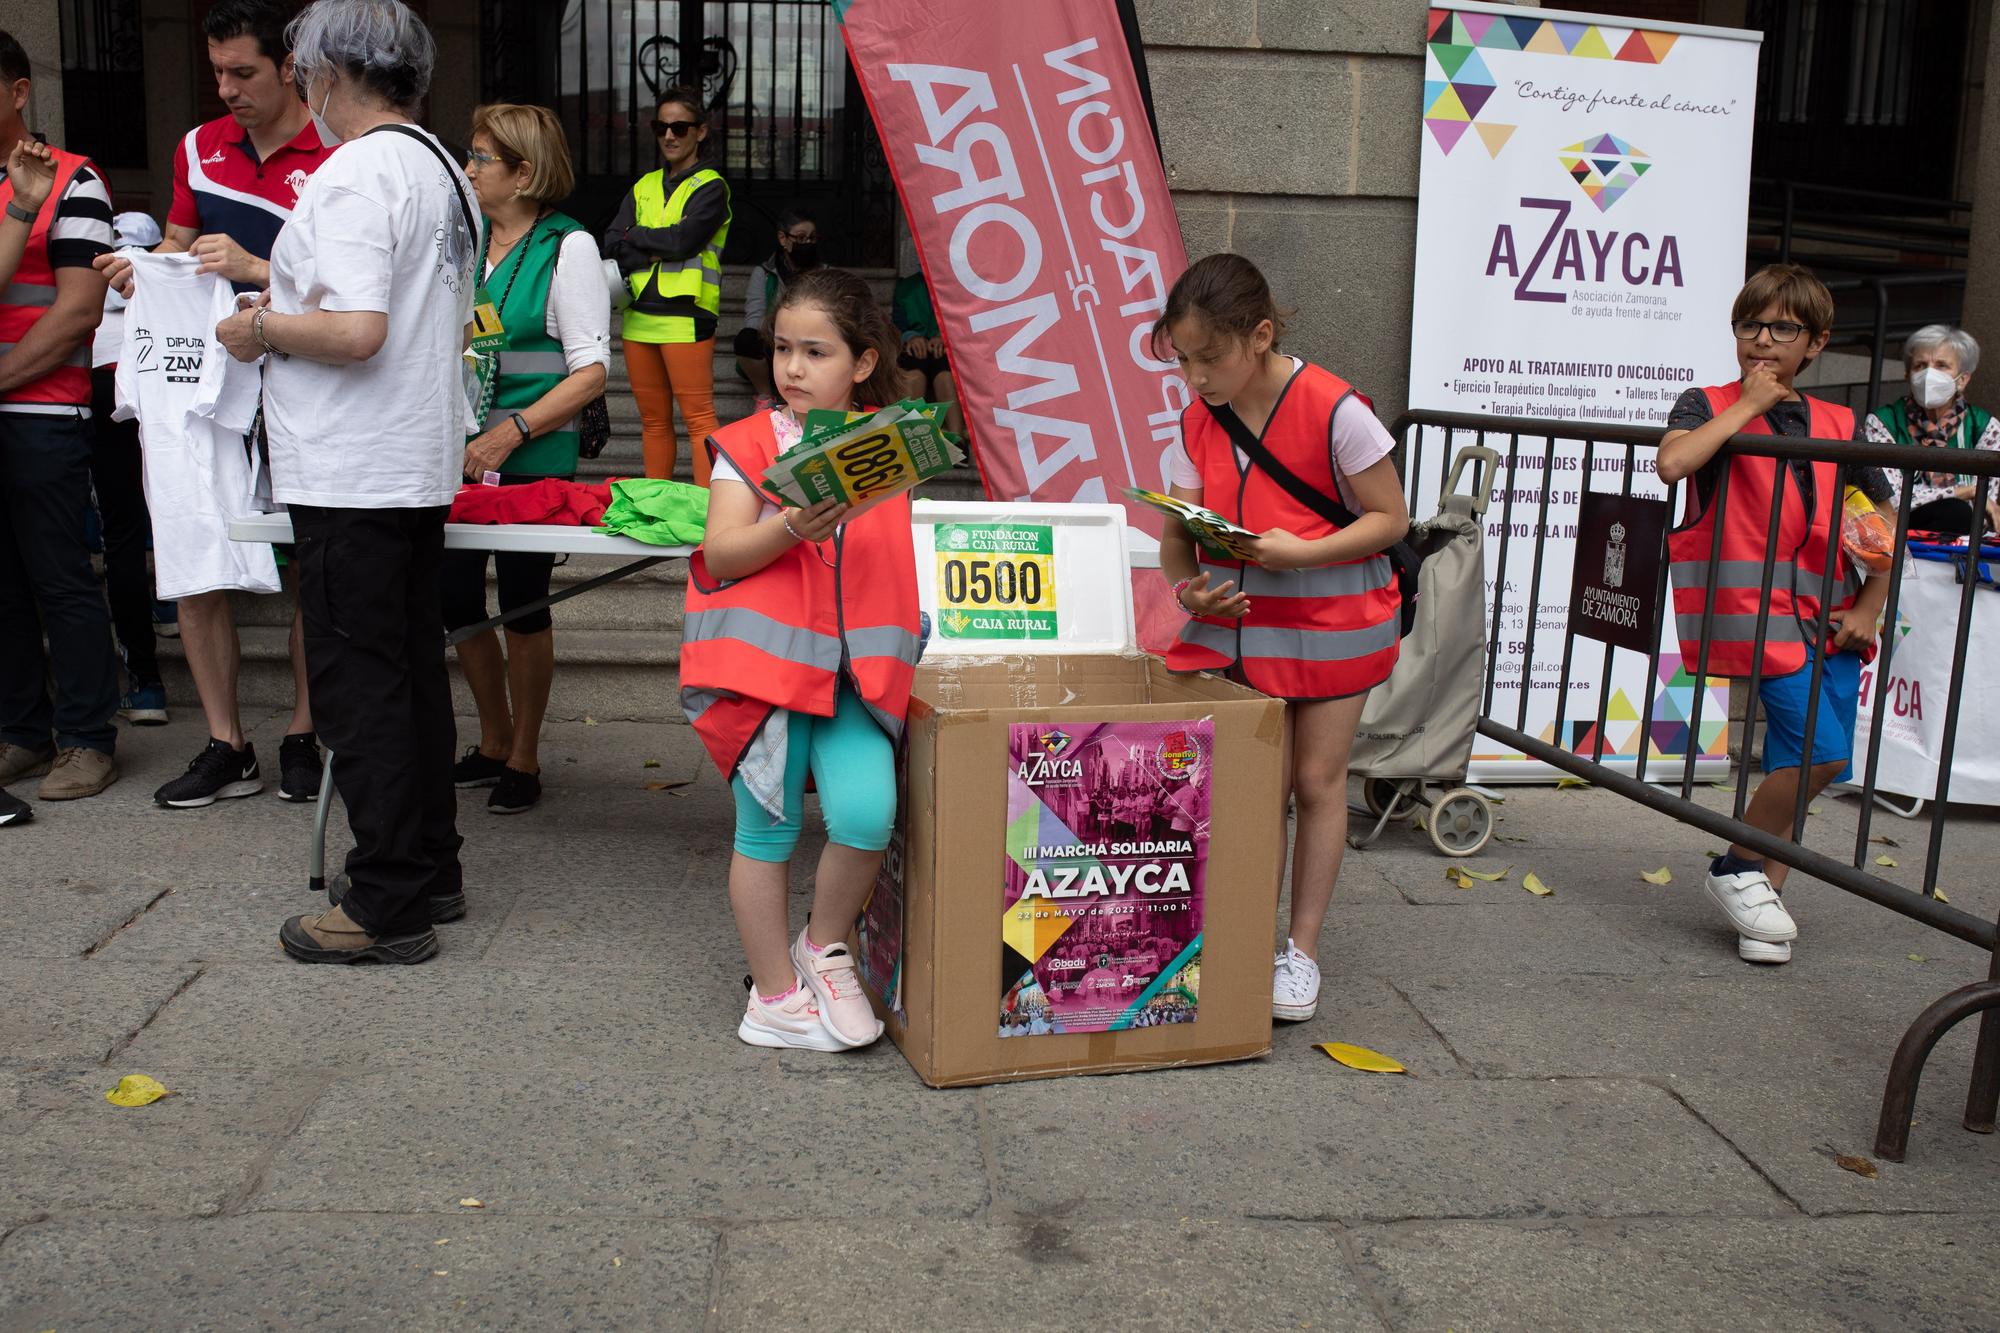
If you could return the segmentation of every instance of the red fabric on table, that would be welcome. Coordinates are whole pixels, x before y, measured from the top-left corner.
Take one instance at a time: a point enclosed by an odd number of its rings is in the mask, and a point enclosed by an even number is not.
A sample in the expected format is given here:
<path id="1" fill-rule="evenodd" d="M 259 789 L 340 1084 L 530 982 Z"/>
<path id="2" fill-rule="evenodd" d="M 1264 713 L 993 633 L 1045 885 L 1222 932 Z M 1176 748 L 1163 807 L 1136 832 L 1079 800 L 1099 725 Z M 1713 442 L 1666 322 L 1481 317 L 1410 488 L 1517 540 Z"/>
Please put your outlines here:
<path id="1" fill-rule="evenodd" d="M 509 486 L 464 485 L 455 497 L 448 515 L 449 522 L 476 524 L 529 524 L 570 526 L 597 526 L 611 501 L 610 480 L 592 486 L 549 477 L 536 482 Z"/>

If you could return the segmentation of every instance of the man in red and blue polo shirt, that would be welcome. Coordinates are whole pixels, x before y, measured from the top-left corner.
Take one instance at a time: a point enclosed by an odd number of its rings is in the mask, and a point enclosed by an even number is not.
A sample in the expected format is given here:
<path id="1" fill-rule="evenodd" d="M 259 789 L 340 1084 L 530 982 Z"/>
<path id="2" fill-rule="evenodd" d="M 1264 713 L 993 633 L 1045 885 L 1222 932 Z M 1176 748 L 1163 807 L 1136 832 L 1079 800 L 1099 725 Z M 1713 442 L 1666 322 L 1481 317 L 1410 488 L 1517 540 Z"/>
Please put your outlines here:
<path id="1" fill-rule="evenodd" d="M 203 26 L 218 93 L 230 113 L 187 132 L 175 153 L 173 199 L 160 252 L 188 252 L 202 258 L 201 272 L 221 274 L 241 292 L 256 292 L 268 285 L 268 255 L 308 178 L 339 144 L 311 120 L 298 92 L 285 33 L 291 9 L 273 0 L 223 0 L 208 11 Z M 207 721 L 209 740 L 184 774 L 161 787 L 154 799 L 167 808 L 195 808 L 262 791 L 263 782 L 253 748 L 243 732 L 236 692 L 240 644 L 225 590 L 180 599 L 180 638 Z M 302 802 L 318 796 L 321 768 L 307 693 L 301 625 L 295 611 L 291 636 L 296 705 L 279 752 L 281 798 Z M 115 287 L 130 295 L 130 263 L 114 254 L 99 262 Z M 155 508 L 155 523 L 177 521 Z M 217 531 L 212 540 L 227 542 L 227 531 Z"/>

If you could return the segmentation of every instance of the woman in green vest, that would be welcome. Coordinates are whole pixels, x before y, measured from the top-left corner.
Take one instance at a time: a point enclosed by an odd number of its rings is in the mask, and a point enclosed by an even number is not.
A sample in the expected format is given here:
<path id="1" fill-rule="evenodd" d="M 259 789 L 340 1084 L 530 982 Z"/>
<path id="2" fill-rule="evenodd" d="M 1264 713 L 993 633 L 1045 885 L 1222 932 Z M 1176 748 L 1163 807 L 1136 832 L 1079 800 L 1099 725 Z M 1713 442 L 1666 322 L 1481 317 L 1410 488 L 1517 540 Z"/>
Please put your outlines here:
<path id="1" fill-rule="evenodd" d="M 575 180 L 561 128 L 552 111 L 536 106 L 493 104 L 475 110 L 466 170 L 483 214 L 484 261 L 477 307 L 498 317 L 499 333 L 479 332 L 475 346 L 497 335 L 497 372 L 487 393 L 482 430 L 467 441 L 462 470 L 470 483 L 496 473 L 501 486 L 574 476 L 579 458 L 578 413 L 603 392 L 609 360 L 609 314 L 599 254 L 592 235 L 553 206 L 569 194 Z M 550 693 L 554 664 L 552 620 L 546 608 L 507 624 L 505 654 L 494 631 L 461 641 L 456 651 L 480 718 L 480 742 L 467 749 L 452 774 L 458 788 L 492 787 L 488 811 L 510 815 L 531 808 L 540 797 L 538 738 Z M 486 620 L 486 552 L 446 551 L 441 576 L 447 630 Z M 493 555 L 502 614 L 549 595 L 553 555 L 507 552 Z"/>
<path id="2" fill-rule="evenodd" d="M 704 164 L 708 117 L 697 89 L 674 86 L 660 96 L 651 127 L 665 165 L 640 178 L 624 200 L 607 236 L 605 249 L 626 279 L 631 302 L 622 315 L 622 343 L 632 389 L 641 416 L 643 453 L 648 477 L 672 477 L 677 449 L 671 411 L 676 400 L 688 433 L 694 481 L 706 487 L 709 477 L 708 437 L 718 428 L 713 403 L 714 340 L 719 316 L 721 254 L 730 230 L 730 193 L 722 175 Z"/>
<path id="3" fill-rule="evenodd" d="M 1903 356 L 1909 391 L 1897 401 L 1876 409 L 1866 421 L 1866 438 L 1878 442 L 1952 449 L 2000 449 L 2000 424 L 1991 413 L 1968 403 L 1963 392 L 1979 361 L 1979 346 L 1969 333 L 1948 324 L 1933 324 L 1918 330 L 1905 342 Z M 1910 529 L 1964 535 L 1970 532 L 1976 486 L 1970 477 L 1946 466 L 1909 477 Z M 1986 532 L 2000 531 L 2000 497 L 1990 485 Z M 1895 504 L 1902 506 L 1905 477 L 1893 470 L 1888 473 L 1897 490 Z"/>

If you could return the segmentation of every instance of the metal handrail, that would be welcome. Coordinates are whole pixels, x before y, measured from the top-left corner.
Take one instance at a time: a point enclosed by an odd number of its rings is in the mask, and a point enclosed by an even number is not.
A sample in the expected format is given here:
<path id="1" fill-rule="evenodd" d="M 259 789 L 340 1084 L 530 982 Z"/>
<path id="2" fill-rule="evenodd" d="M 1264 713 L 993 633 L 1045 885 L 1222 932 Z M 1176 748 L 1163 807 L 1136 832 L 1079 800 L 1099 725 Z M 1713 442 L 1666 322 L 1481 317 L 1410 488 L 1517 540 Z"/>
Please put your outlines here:
<path id="1" fill-rule="evenodd" d="M 1534 541 L 1532 568 L 1521 613 L 1525 623 L 1516 715 L 1508 722 L 1495 715 L 1505 576 L 1494 585 L 1478 731 L 1562 772 L 1572 774 L 1980 948 L 1989 954 L 1988 978 L 1956 991 L 1921 1014 L 1906 1033 L 1886 1081 L 1876 1143 L 1877 1155 L 1896 1162 L 1905 1156 L 1915 1093 L 1926 1056 L 1942 1032 L 1970 1015 L 1984 1014 L 1964 1120 L 1967 1129 L 1991 1133 L 2000 1101 L 2000 922 L 1979 919 L 1939 899 L 1937 886 L 1963 695 L 1987 500 L 2000 473 L 2000 452 L 1953 451 L 1952 468 L 1978 478 L 1962 588 L 1921 889 L 1915 893 L 1865 868 L 1895 642 L 1893 633 L 1879 644 L 1858 830 L 1850 863 L 1801 844 L 1810 789 L 1800 780 L 1789 840 L 1745 822 L 1750 783 L 1749 740 L 1756 728 L 1758 691 L 1774 596 L 1775 562 L 1765 564 L 1748 684 L 1749 701 L 1732 818 L 1692 801 L 1705 689 L 1696 688 L 1686 724 L 1690 743 L 1675 793 L 1646 781 L 1655 695 L 1647 689 L 1633 772 L 1618 772 L 1604 762 L 1607 689 L 1600 689 L 1594 757 L 1564 748 L 1566 706 L 1577 639 L 1576 622 L 1565 625 L 1551 742 L 1529 733 L 1527 716 L 1535 666 L 1557 441 L 1583 445 L 1579 492 L 1604 493 L 1597 459 L 1599 446 L 1623 446 L 1622 493 L 1629 497 L 1640 466 L 1637 450 L 1661 446 L 1665 428 L 1418 410 L 1397 419 L 1413 502 L 1424 481 L 1425 432 L 1443 431 L 1440 477 L 1461 432 L 1479 446 L 1498 447 L 1507 461 L 1496 482 L 1504 491 L 1497 519 L 1499 568 L 1507 571 L 1525 439 L 1530 470 L 1539 454 L 1539 497 L 1532 523 L 1521 523 L 1520 539 Z M 1746 456 L 1833 464 L 1839 469 L 1830 492 L 1809 502 L 1826 508 L 1827 531 L 1841 532 L 1845 477 L 1852 466 L 1894 468 L 1903 474 L 1907 495 L 1911 474 L 1935 467 L 1938 451 L 1919 446 L 1738 434 L 1720 446 L 1716 459 Z M 1717 515 L 1704 587 L 1718 587 L 1722 522 L 1735 469 L 1724 467 L 1704 501 Z M 1828 641 L 1837 560 L 1824 562 L 1812 623 L 1799 628 L 1810 643 Z M 1814 653 L 1800 774 L 1812 768 L 1820 681 L 1826 654 Z M 1716 597 L 1704 597 L 1694 678 L 1708 678 Z M 1906 560 L 1891 561 L 1884 619 L 1897 624 Z M 1670 605 L 1668 553 L 1662 550 L 1655 596 L 1656 618 Z M 1773 489 L 1766 548 L 1775 547 L 1787 486 Z M 1909 531 L 1909 505 L 1899 507 L 1892 550 L 1903 552 Z M 1646 681 L 1659 679 L 1658 633 L 1646 661 Z M 1615 652 L 1634 650 L 1603 643 L 1603 679 L 1610 680 Z M 1670 507 L 1680 496 L 1679 482 L 1667 487 Z M 1805 595 L 1792 575 L 1792 596 Z"/>

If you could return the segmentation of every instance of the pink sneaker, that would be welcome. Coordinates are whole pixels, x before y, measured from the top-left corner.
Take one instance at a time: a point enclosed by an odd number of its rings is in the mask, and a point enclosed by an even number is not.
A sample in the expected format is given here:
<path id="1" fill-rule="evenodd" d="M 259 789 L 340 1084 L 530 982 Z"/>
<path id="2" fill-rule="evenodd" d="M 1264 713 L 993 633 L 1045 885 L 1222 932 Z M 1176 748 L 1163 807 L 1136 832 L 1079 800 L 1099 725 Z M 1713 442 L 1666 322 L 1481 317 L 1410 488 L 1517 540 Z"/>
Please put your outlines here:
<path id="1" fill-rule="evenodd" d="M 844 1048 L 822 1021 L 812 990 L 802 982 L 788 996 L 774 1002 L 764 1000 L 750 983 L 746 1011 L 738 1029 L 738 1036 L 744 1043 L 762 1047 L 836 1051 Z"/>
<path id="2" fill-rule="evenodd" d="M 833 943 L 815 954 L 803 929 L 791 948 L 791 956 L 817 1004 L 820 1020 L 828 1034 L 844 1048 L 859 1048 L 878 1040 L 885 1028 L 875 1016 L 861 985 L 846 943 Z"/>

